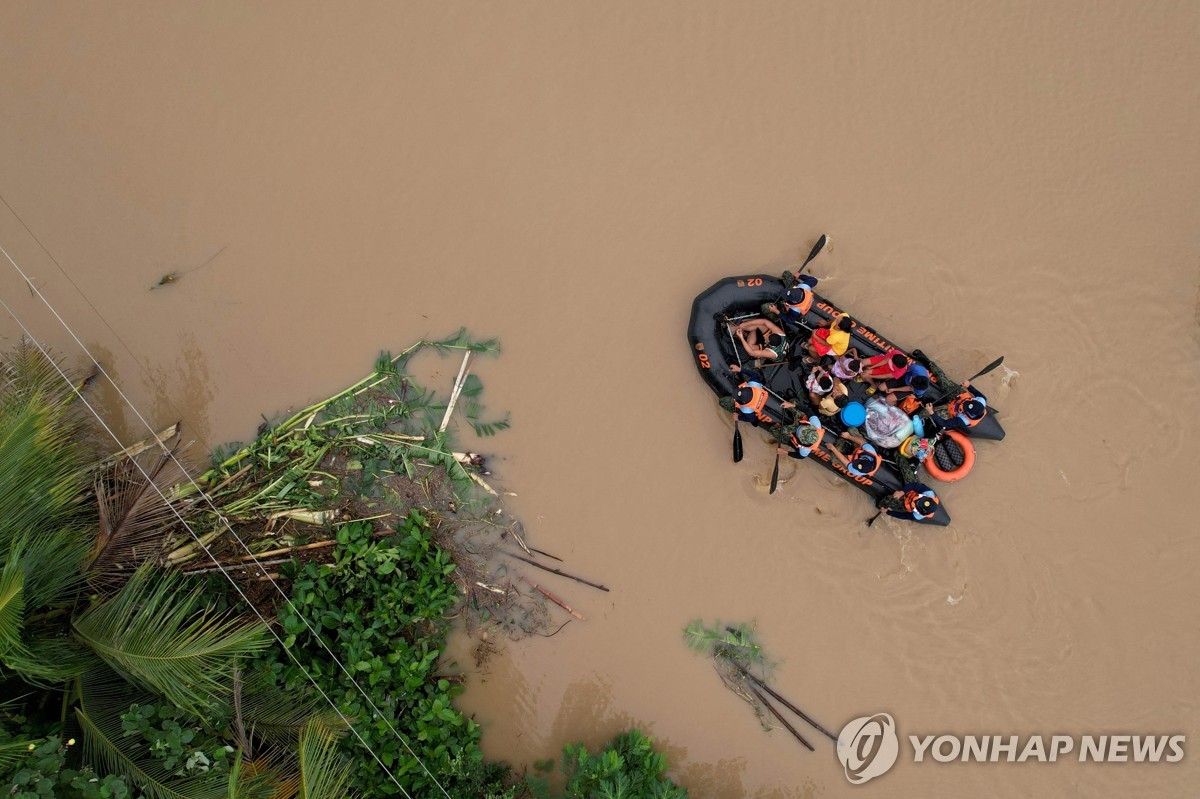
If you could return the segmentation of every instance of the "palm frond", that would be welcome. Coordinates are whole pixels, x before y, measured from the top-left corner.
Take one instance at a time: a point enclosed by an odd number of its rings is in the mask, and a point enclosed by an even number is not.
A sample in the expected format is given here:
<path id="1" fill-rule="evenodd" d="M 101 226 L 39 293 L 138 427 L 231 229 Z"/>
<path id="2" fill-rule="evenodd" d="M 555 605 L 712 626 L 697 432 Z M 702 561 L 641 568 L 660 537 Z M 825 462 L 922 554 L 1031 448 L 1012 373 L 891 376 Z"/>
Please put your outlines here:
<path id="1" fill-rule="evenodd" d="M 45 606 L 73 602 L 78 589 L 83 585 L 82 566 L 87 556 L 87 544 L 76 531 L 57 529 L 19 537 L 21 544 L 21 559 L 25 576 L 24 585 L 24 597 L 26 613 L 32 615 Z M 13 557 L 11 549 L 8 557 Z"/>
<path id="2" fill-rule="evenodd" d="M 229 780 L 227 775 L 217 773 L 185 778 L 176 777 L 147 755 L 143 747 L 123 736 L 119 714 L 93 717 L 82 707 L 76 709 L 75 714 L 82 732 L 84 758 L 94 766 L 98 772 L 117 774 L 127 779 L 150 799 L 226 799 L 229 795 Z"/>
<path id="3" fill-rule="evenodd" d="M 24 545 L 22 541 L 16 543 L 0 570 L 0 660 L 9 651 L 20 646 L 24 619 L 24 572 L 21 551 Z"/>
<path id="4" fill-rule="evenodd" d="M 13 671 L 26 683 L 43 688 L 54 688 L 75 678 L 96 663 L 95 657 L 71 638 L 55 634 L 28 637 L 19 646 L 6 652 L 0 658 L 0 662 Z"/>
<path id="5" fill-rule="evenodd" d="M 24 682 L 41 687 L 52 687 L 67 681 L 78 675 L 91 661 L 90 655 L 70 639 L 55 633 L 38 635 L 27 629 L 25 591 L 29 569 L 25 538 L 15 542 L 0 570 L 0 662 L 9 670 L 16 673 Z"/>
<path id="6" fill-rule="evenodd" d="M 55 409 L 65 409 L 74 403 L 75 394 L 71 385 L 64 381 L 54 364 L 34 345 L 22 338 L 0 361 L 0 400 L 3 404 L 14 403 L 26 403 L 35 398 Z"/>
<path id="7" fill-rule="evenodd" d="M 200 601 L 201 593 L 180 575 L 142 568 L 110 600 L 94 605 L 74 620 L 74 634 L 102 659 L 125 677 L 165 698 L 182 709 L 199 716 L 229 694 L 234 660 L 260 652 L 268 646 L 268 634 L 264 625 L 213 612 Z"/>
<path id="8" fill-rule="evenodd" d="M 351 776 L 352 765 L 339 750 L 337 736 L 318 720 L 313 718 L 304 728 L 300 735 L 297 755 L 300 769 L 300 784 L 299 799 L 340 799 L 352 795 L 348 790 Z"/>
<path id="9" fill-rule="evenodd" d="M 42 743 L 44 739 L 29 739 L 19 738 L 15 740 L 0 743 L 0 773 L 6 773 L 10 767 L 18 762 L 27 755 L 31 744 L 36 746 Z"/>
<path id="10" fill-rule="evenodd" d="M 163 497 L 170 497 L 171 489 L 186 479 L 187 473 L 179 463 L 173 448 L 169 451 L 156 449 L 138 456 L 139 460 L 128 458 L 98 479 L 95 486 L 99 515 L 98 531 L 88 567 L 88 578 L 94 587 L 116 589 L 144 562 L 161 557 L 163 541 L 170 532 L 179 510 Z"/>
<path id="11" fill-rule="evenodd" d="M 278 747 L 291 748 L 307 725 L 315 721 L 335 735 L 342 735 L 348 732 L 347 722 L 319 695 L 281 688 L 274 680 L 260 676 L 249 680 L 242 690 L 236 692 L 235 714 L 252 736 L 257 736 Z"/>
<path id="12" fill-rule="evenodd" d="M 81 467 L 82 459 L 72 429 L 61 423 L 61 419 L 49 405 L 35 397 L 26 402 L 0 402 L 0 555 L 6 552 L 17 536 L 36 537 L 46 531 L 78 528 L 79 503 L 84 485 Z"/>

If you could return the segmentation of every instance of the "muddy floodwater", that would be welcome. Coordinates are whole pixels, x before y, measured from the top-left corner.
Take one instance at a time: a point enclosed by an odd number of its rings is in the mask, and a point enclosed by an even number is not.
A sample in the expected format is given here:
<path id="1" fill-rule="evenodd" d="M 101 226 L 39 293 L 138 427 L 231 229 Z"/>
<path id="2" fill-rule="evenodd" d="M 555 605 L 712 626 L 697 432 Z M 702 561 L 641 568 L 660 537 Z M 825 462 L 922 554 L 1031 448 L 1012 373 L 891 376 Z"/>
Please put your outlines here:
<path id="1" fill-rule="evenodd" d="M 636 723 L 668 750 L 676 778 L 698 797 L 1191 796 L 1200 782 L 1197 436 L 1200 431 L 1200 4 L 1164 2 L 648 3 L 3 3 L 0 18 L 0 243 L 114 373 L 153 424 L 183 419 L 201 447 L 250 436 L 265 415 L 329 394 L 367 372 L 378 351 L 462 326 L 503 340 L 500 359 L 476 362 L 492 407 L 511 410 L 513 429 L 480 444 L 534 544 L 614 589 L 606 595 L 549 576 L 544 583 L 588 617 L 554 637 L 506 644 L 460 700 L 483 723 L 485 753 L 526 766 L 578 738 L 594 744 Z M 692 296 L 726 274 L 778 271 L 799 261 L 822 231 L 833 241 L 812 265 L 825 294 L 901 345 L 921 348 L 962 378 L 1003 354 L 1006 367 L 980 380 L 1009 432 L 1004 443 L 981 442 L 974 474 L 942 491 L 954 520 L 948 529 L 864 522 L 873 510 L 864 496 L 809 463 L 785 463 L 781 493 L 766 494 L 773 453 L 761 434 L 746 432 L 746 460 L 730 462 L 731 425 L 695 372 L 685 335 Z M 1187 734 L 1187 755 L 1180 764 L 912 763 L 905 743 L 897 767 L 865 788 L 849 785 L 827 739 L 809 754 L 780 730 L 768 733 L 680 636 L 689 619 L 753 622 L 775 665 L 773 685 L 835 731 L 853 717 L 888 711 L 906 734 Z M 78 347 L 1 259 L 0 294 L 35 332 L 82 369 Z M 126 436 L 145 434 L 112 390 L 101 390 L 104 411 Z M 448 390 L 459 363 L 447 358 L 438 377 Z M 9 344 L 19 333 L 6 315 L 0 329 Z"/>

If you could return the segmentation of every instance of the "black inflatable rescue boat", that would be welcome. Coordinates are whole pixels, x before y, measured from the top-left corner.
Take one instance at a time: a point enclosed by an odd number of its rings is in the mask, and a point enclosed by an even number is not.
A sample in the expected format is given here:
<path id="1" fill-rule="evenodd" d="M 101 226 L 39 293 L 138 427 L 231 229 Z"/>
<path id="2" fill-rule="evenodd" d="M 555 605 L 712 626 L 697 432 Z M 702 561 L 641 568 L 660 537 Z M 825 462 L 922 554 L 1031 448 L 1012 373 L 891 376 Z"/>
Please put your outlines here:
<path id="1" fill-rule="evenodd" d="M 729 369 L 730 364 L 751 365 L 751 360 L 730 330 L 730 322 L 761 316 L 761 306 L 779 301 L 786 288 L 781 279 L 769 275 L 757 274 L 723 278 L 698 295 L 693 302 L 688 331 L 689 345 L 700 375 L 718 397 L 732 396 L 743 379 Z M 808 368 L 799 361 L 803 341 L 812 330 L 844 311 L 815 291 L 811 306 L 798 323 L 786 325 L 794 348 L 789 363 L 762 370 L 765 386 L 770 393 L 763 414 L 775 420 L 791 420 L 792 414 L 782 406 L 784 401 L 795 402 L 802 412 L 809 405 L 805 384 Z M 896 464 L 897 451 L 876 447 L 884 459 L 880 468 L 871 476 L 851 475 L 841 462 L 832 457 L 820 446 L 805 460 L 815 461 L 868 494 L 876 501 L 903 487 L 904 481 Z M 910 352 L 896 345 L 851 315 L 855 322 L 850 344 L 864 359 L 896 350 L 906 353 L 918 363 L 928 365 L 928 359 L 918 350 Z M 1004 431 L 992 412 L 988 412 L 984 419 L 959 433 L 972 438 L 999 440 L 1004 438 Z M 951 520 L 942 502 L 933 516 L 917 523 L 946 526 Z M 822 423 L 834 438 L 847 429 L 837 416 L 821 417 Z M 939 455 L 938 465 L 946 469 L 957 465 L 953 456 Z M 985 396 L 972 385 L 970 392 L 980 397 Z M 953 453 L 954 447 L 943 448 Z"/>

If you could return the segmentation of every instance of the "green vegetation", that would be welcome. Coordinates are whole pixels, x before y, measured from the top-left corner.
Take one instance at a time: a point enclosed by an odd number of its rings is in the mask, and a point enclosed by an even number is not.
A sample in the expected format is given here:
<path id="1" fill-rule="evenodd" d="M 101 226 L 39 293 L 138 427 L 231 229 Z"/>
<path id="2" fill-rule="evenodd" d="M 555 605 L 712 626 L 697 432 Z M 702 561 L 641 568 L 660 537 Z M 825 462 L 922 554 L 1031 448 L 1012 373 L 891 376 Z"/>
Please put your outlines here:
<path id="1" fill-rule="evenodd" d="M 172 799 L 389 796 L 409 793 L 504 799 L 550 795 L 544 780 L 514 781 L 503 765 L 486 763 L 479 750 L 479 728 L 452 706 L 463 680 L 442 658 L 446 635 L 455 616 L 470 611 L 487 620 L 460 573 L 471 564 L 448 549 L 446 514 L 481 507 L 475 462 L 454 452 L 451 433 L 438 430 L 447 405 L 413 382 L 408 362 L 417 351 L 492 352 L 495 342 L 474 343 L 462 334 L 442 341 L 420 342 L 396 357 L 382 357 L 371 377 L 262 431 L 253 443 L 225 450 L 196 482 L 214 502 L 199 501 L 197 487 L 158 445 L 105 458 L 91 450 L 73 390 L 38 352 L 22 345 L 0 363 L 0 696 L 13 697 L 0 705 L 0 785 L 17 797 Z M 581 746 L 567 747 L 564 759 L 565 797 L 677 797 L 687 795 L 664 777 L 666 763 L 637 732 L 622 736 L 594 756 Z M 507 419 L 481 420 L 480 381 L 470 376 L 461 382 L 458 408 L 481 436 L 507 427 Z M 273 564 L 289 593 L 286 599 L 258 580 L 231 528 L 253 552 L 284 552 Z M 185 518 L 239 586 L 236 593 L 179 520 Z M 276 618 L 281 644 L 264 621 Z M 311 675 L 336 707 L 312 689 Z"/>

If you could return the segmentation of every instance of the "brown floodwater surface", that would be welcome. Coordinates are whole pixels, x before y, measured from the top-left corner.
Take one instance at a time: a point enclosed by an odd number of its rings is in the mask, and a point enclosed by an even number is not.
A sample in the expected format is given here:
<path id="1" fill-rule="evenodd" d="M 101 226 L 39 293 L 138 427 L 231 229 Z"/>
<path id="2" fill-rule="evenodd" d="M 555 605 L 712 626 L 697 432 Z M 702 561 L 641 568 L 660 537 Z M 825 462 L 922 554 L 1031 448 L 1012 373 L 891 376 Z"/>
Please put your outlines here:
<path id="1" fill-rule="evenodd" d="M 506 645 L 460 699 L 483 725 L 485 753 L 526 766 L 575 739 L 593 743 L 637 723 L 668 749 L 675 776 L 697 796 L 1192 796 L 1200 777 L 1195 751 L 1179 764 L 906 763 L 862 789 L 848 785 L 828 739 L 809 754 L 780 730 L 767 733 L 680 634 L 691 618 L 752 622 L 775 664 L 773 685 L 831 728 L 882 710 L 895 715 L 901 734 L 1183 734 L 1200 746 L 1195 452 L 1200 394 L 1200 5 L 1163 2 L 833 3 L 5 3 L 0 9 L 0 213 L 0 241 L 157 426 L 180 417 L 204 446 L 251 435 L 264 415 L 328 395 L 367 372 L 378 351 L 465 326 L 503 341 L 500 359 L 476 362 L 492 408 L 512 410 L 513 429 L 481 444 L 534 545 L 565 558 L 567 568 L 613 587 L 609 595 L 547 576 L 544 584 L 587 616 L 558 635 Z M 692 297 L 721 276 L 795 265 L 822 231 L 833 243 L 812 265 L 823 292 L 900 344 L 924 349 L 961 377 L 1003 354 L 1006 366 L 979 382 L 1002 412 L 1008 440 L 981 443 L 975 473 L 943 490 L 954 524 L 946 530 L 864 520 L 873 512 L 865 497 L 810 464 L 784 463 L 780 494 L 765 492 L 774 455 L 760 432 L 745 431 L 746 461 L 730 463 L 731 426 L 694 370 L 684 334 Z M 35 332 L 82 369 L 78 348 L 2 260 L 0 294 Z M 110 389 L 100 396 L 106 413 L 128 438 L 144 432 Z M 446 358 L 434 379 L 448 391 L 459 362 Z"/>

